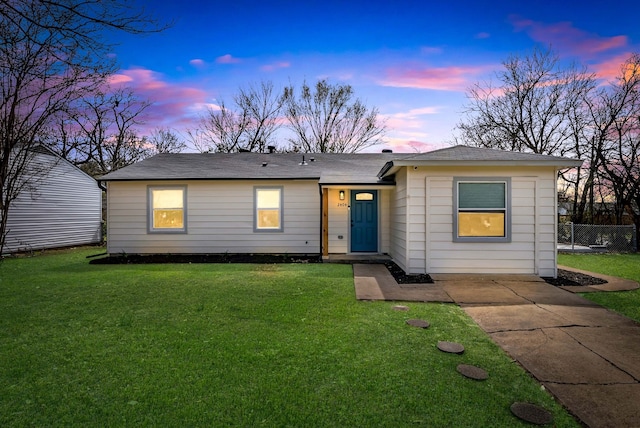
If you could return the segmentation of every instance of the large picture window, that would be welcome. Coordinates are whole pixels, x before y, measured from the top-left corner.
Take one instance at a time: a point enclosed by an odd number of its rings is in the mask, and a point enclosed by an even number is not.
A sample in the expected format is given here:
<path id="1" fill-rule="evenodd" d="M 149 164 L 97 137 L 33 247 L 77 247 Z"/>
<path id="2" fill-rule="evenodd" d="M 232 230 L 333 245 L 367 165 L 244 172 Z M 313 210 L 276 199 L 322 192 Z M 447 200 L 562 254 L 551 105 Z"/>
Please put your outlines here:
<path id="1" fill-rule="evenodd" d="M 510 178 L 455 178 L 454 183 L 454 242 L 510 242 Z"/>
<path id="2" fill-rule="evenodd" d="M 283 191 L 282 187 L 256 187 L 254 190 L 255 212 L 254 231 L 277 232 L 283 231 L 282 203 L 283 201 Z"/>
<path id="3" fill-rule="evenodd" d="M 149 232 L 186 232 L 186 186 L 157 187 L 153 186 L 148 188 L 149 224 Z"/>

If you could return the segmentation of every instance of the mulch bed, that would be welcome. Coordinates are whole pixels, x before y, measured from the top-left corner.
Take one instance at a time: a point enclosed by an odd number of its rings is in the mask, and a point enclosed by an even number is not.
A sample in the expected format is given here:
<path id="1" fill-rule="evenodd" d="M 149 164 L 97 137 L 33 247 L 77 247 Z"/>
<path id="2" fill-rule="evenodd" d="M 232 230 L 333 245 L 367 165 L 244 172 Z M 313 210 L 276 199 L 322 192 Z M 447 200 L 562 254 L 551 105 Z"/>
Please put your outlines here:
<path id="1" fill-rule="evenodd" d="M 391 261 L 387 261 L 385 265 L 398 284 L 415 284 L 432 283 L 434 282 L 431 277 L 427 274 L 407 274 L 395 263 Z"/>
<path id="2" fill-rule="evenodd" d="M 543 277 L 543 279 L 548 283 L 555 286 L 585 286 L 607 284 L 606 280 L 577 272 L 568 271 L 559 268 L 557 278 Z"/>
<path id="3" fill-rule="evenodd" d="M 250 263 L 263 264 L 286 263 L 319 263 L 323 261 L 318 255 L 303 255 L 253 254 L 173 254 L 131 255 L 123 254 L 121 255 L 112 255 L 107 257 L 92 259 L 89 264 L 139 264 L 162 263 Z"/>
<path id="4" fill-rule="evenodd" d="M 558 269 L 558 274 L 557 278 L 545 277 L 542 278 L 548 283 L 555 286 L 585 286 L 605 284 L 606 280 L 577 272 Z M 398 284 L 415 284 L 432 283 L 434 282 L 428 274 L 407 274 L 398 266 L 394 262 L 391 261 L 384 263 Z"/>

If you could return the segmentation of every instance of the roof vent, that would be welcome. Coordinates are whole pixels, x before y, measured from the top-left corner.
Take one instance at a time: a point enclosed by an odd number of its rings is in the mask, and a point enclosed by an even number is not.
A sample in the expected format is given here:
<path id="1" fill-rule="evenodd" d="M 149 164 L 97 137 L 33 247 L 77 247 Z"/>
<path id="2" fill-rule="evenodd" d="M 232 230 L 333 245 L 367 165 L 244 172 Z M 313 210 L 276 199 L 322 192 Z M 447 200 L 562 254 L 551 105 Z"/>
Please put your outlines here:
<path id="1" fill-rule="evenodd" d="M 265 167 L 269 164 L 267 162 L 262 162 L 262 167 Z"/>
<path id="2" fill-rule="evenodd" d="M 303 154 L 302 161 L 303 162 L 299 163 L 299 165 L 304 166 L 308 165 L 308 164 L 305 159 L 305 157 Z"/>
<path id="3" fill-rule="evenodd" d="M 391 149 L 384 149 L 383 148 L 382 153 L 393 153 L 393 150 Z"/>
<path id="4" fill-rule="evenodd" d="M 315 157 L 310 157 L 310 162 L 315 162 Z"/>

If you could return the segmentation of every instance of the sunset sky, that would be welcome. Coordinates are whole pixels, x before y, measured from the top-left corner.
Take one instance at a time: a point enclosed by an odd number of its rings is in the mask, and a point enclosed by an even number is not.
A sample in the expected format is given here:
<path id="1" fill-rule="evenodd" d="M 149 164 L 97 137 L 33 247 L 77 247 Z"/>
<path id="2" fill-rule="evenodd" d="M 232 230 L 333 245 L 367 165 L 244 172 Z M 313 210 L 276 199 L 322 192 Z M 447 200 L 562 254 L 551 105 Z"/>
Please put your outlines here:
<path id="1" fill-rule="evenodd" d="M 561 0 L 529 2 L 507 1 L 374 1 L 248 1 L 132 0 L 132 4 L 141 6 L 164 22 L 173 22 L 173 26 L 161 33 L 144 36 L 119 35 L 114 53 L 121 68 L 114 81 L 128 85 L 155 103 L 146 113 L 150 127 L 168 127 L 180 133 L 196 126 L 197 118 L 209 107 L 215 108 L 220 99 L 229 102 L 238 88 L 262 81 L 272 81 L 276 88 L 326 78 L 332 83 L 350 84 L 358 97 L 371 107 L 377 107 L 388 126 L 387 143 L 374 149 L 391 148 L 398 152 L 426 151 L 447 146 L 466 103 L 465 91 L 474 83 L 491 79 L 508 55 L 527 53 L 536 45 L 551 46 L 564 61 L 578 60 L 604 80 L 614 78 L 621 62 L 634 52 L 640 52 L 640 2 L 628 0 L 614 2 Z"/>

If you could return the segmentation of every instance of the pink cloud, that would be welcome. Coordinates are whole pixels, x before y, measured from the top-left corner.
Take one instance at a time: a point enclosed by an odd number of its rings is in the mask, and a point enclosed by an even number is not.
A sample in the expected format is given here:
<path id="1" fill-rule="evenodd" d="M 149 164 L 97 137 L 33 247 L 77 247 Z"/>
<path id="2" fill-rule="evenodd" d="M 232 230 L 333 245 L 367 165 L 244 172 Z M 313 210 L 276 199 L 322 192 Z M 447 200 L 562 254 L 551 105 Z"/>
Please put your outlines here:
<path id="1" fill-rule="evenodd" d="M 419 130 L 424 129 L 425 125 L 424 121 L 420 116 L 438 114 L 440 109 L 437 107 L 424 107 L 409 110 L 409 111 L 391 114 L 387 115 L 383 115 L 386 124 L 389 129 L 398 130 L 403 130 L 404 134 L 408 130 Z M 411 132 L 413 136 L 416 136 L 415 132 Z"/>
<path id="2" fill-rule="evenodd" d="M 285 61 L 280 61 L 282 62 L 278 62 L 261 66 L 260 69 L 263 71 L 272 71 L 283 68 L 287 68 L 291 65 L 290 63 Z"/>
<path id="3" fill-rule="evenodd" d="M 577 55 L 590 58 L 597 54 L 626 46 L 628 42 L 627 36 L 620 35 L 611 37 L 604 37 L 573 27 L 572 22 L 560 22 L 551 24 L 547 24 L 526 19 L 516 16 L 511 16 L 510 20 L 513 26 L 516 31 L 524 31 L 535 41 L 551 45 L 555 49 L 559 49 L 561 53 Z"/>
<path id="4" fill-rule="evenodd" d="M 398 130 L 411 130 L 422 129 L 424 125 L 424 122 L 414 117 L 410 118 L 404 117 L 399 117 L 394 115 L 386 118 L 386 124 L 389 129 Z"/>
<path id="5" fill-rule="evenodd" d="M 479 67 L 429 67 L 420 69 L 412 68 L 396 68 L 388 69 L 384 78 L 379 82 L 384 86 L 399 87 L 451 91 L 464 91 L 469 85 L 477 74 L 482 71 Z"/>
<path id="6" fill-rule="evenodd" d="M 420 48 L 420 52 L 423 54 L 427 55 L 436 54 L 441 54 L 442 52 L 442 48 L 436 47 L 425 46 Z"/>
<path id="7" fill-rule="evenodd" d="M 113 74 L 115 75 L 111 75 L 108 79 L 108 83 L 112 85 L 122 85 L 132 81 L 133 80 L 131 77 L 124 74 Z"/>
<path id="8" fill-rule="evenodd" d="M 189 64 L 196 68 L 200 69 L 205 67 L 206 65 L 205 61 L 197 58 L 198 59 L 193 59 L 189 61 Z"/>
<path id="9" fill-rule="evenodd" d="M 610 80 L 609 81 L 621 76 L 623 64 L 631 57 L 632 53 L 624 53 L 601 62 L 599 64 L 593 65 L 591 67 L 600 79 Z"/>
<path id="10" fill-rule="evenodd" d="M 428 106 L 430 107 L 424 107 L 412 109 L 405 113 L 400 113 L 395 116 L 400 117 L 411 117 L 423 115 L 427 115 L 436 114 L 441 110 L 437 107 L 433 106 Z"/>
<path id="11" fill-rule="evenodd" d="M 167 127 L 179 130 L 194 127 L 198 120 L 199 114 L 211 106 L 207 101 L 208 95 L 204 90 L 186 85 L 170 83 L 164 80 L 164 76 L 149 69 L 136 68 L 124 70 L 110 78 L 110 83 L 115 86 L 121 85 L 132 89 L 139 98 L 150 100 L 153 104 L 145 110 L 144 118 L 146 123 L 140 131 L 144 132 L 159 127 Z"/>
<path id="12" fill-rule="evenodd" d="M 378 151 L 382 149 L 391 149 L 395 153 L 422 153 L 434 150 L 440 148 L 438 144 L 431 143 L 415 140 L 411 140 L 393 139 L 395 140 L 388 141 L 382 146 L 376 146 L 374 151 Z"/>
<path id="13" fill-rule="evenodd" d="M 239 63 L 242 61 L 238 58 L 234 57 L 230 54 L 226 54 L 217 58 L 216 59 L 216 63 L 223 64 L 232 64 Z"/>

